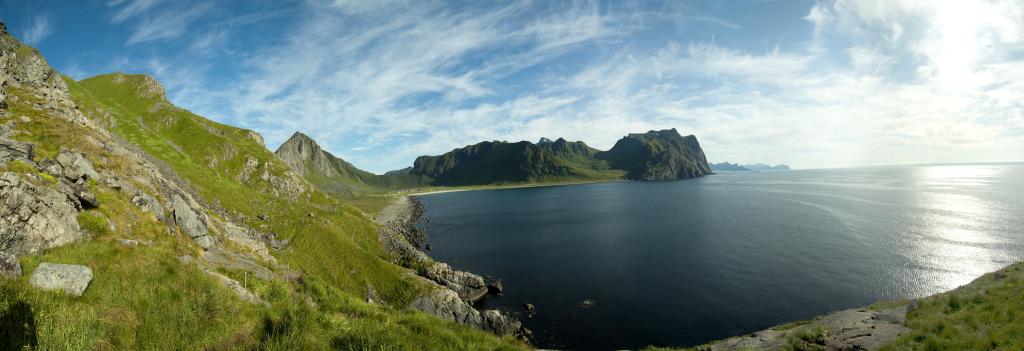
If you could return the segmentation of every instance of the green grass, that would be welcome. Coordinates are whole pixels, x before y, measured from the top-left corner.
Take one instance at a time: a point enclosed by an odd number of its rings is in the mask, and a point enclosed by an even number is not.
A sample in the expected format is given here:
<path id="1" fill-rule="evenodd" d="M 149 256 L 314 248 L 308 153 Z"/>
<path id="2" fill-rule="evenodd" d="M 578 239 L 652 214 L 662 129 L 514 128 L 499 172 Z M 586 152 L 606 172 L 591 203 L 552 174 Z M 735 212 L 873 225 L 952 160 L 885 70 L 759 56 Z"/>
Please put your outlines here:
<path id="1" fill-rule="evenodd" d="M 3 340 L 25 341 L 26 317 L 30 317 L 38 349 L 263 349 L 270 350 L 319 349 L 522 349 L 525 344 L 409 310 L 404 306 L 427 289 L 402 268 L 390 263 L 377 238 L 377 226 L 352 205 L 312 189 L 292 197 L 274 193 L 274 185 L 259 177 L 265 168 L 272 177 L 285 177 L 287 167 L 262 146 L 246 136 L 248 131 L 216 123 L 172 106 L 156 97 L 138 97 L 144 77 L 107 75 L 80 82 L 66 79 L 77 104 L 87 117 L 155 157 L 196 188 L 201 198 L 254 228 L 275 233 L 291 242 L 286 249 L 273 252 L 278 261 L 303 274 L 297 282 L 249 279 L 249 289 L 271 305 L 250 305 L 191 265 L 179 263 L 177 256 L 200 254 L 195 245 L 184 235 L 169 235 L 167 226 L 131 204 L 124 194 L 101 186 L 90 186 L 102 205 L 79 214 L 80 225 L 93 237 L 88 241 L 51 250 L 43 255 L 22 259 L 27 272 L 43 261 L 85 264 L 93 269 L 96 277 L 84 296 L 77 298 L 27 288 L 27 276 L 0 284 L 0 323 L 24 326 L 6 329 Z M 63 147 L 86 153 L 97 170 L 129 175 L 134 163 L 91 143 L 85 128 L 30 108 L 35 99 L 30 91 L 11 87 L 7 91 L 21 99 L 10 107 L 13 116 L 29 116 L 33 121 L 18 125 L 17 139 L 37 144 L 38 159 L 54 157 Z M 242 176 L 246 156 L 258 158 L 261 167 L 247 177 Z M 370 305 L 362 297 L 371 285 L 387 305 Z M 119 239 L 137 239 L 153 245 L 123 246 Z M 365 198 L 367 207 L 382 207 L 385 198 Z M 256 219 L 258 214 L 269 214 L 267 222 Z M 224 272 L 235 279 L 242 272 Z"/>
<path id="2" fill-rule="evenodd" d="M 824 346 L 828 334 L 827 330 L 821 327 L 815 328 L 804 328 L 790 335 L 787 339 L 787 344 L 782 347 L 782 351 L 823 351 L 827 349 Z"/>
<path id="3" fill-rule="evenodd" d="M 912 330 L 899 338 L 884 350 L 1024 350 L 1024 275 L 1024 264 L 1018 263 L 995 273 L 987 274 L 968 285 L 949 292 L 919 300 L 916 306 L 907 316 L 907 326 Z"/>

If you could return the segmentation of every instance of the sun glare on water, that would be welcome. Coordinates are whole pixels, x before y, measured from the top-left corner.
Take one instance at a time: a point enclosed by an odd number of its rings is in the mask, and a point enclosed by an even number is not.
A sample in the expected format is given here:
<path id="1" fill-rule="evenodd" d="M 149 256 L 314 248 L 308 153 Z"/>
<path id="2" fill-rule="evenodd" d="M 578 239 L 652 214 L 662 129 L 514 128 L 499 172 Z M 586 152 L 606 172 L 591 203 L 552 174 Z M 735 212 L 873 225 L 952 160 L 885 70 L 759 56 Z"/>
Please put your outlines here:
<path id="1" fill-rule="evenodd" d="M 922 290 L 917 292 L 923 295 L 958 287 L 987 272 L 1000 268 L 1010 259 L 1000 252 L 991 248 L 992 244 L 1000 242 L 998 229 L 993 224 L 1006 214 L 1001 204 L 979 194 L 989 191 L 1000 171 L 997 167 L 978 165 L 944 165 L 923 167 L 917 171 L 914 178 L 923 190 L 916 195 L 915 202 L 921 213 L 908 236 L 913 241 L 910 252 L 905 253 L 913 263 L 924 269 L 923 276 L 910 278 L 922 280 Z"/>

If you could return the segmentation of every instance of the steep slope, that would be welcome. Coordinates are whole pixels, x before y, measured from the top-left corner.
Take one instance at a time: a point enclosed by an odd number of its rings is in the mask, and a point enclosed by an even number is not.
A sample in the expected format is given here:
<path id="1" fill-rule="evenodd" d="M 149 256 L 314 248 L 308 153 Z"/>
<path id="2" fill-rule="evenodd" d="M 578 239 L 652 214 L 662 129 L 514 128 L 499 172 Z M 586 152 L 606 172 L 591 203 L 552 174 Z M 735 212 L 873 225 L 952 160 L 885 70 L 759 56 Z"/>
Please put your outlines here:
<path id="1" fill-rule="evenodd" d="M 415 161 L 411 174 L 425 176 L 433 179 L 432 185 L 466 185 L 538 182 L 561 180 L 610 178 L 617 175 L 600 173 L 556 156 L 548 145 L 542 147 L 525 141 L 514 143 L 495 141 L 479 143 L 462 148 L 437 156 L 420 156 Z"/>
<path id="2" fill-rule="evenodd" d="M 609 151 L 598 153 L 595 158 L 608 161 L 612 168 L 626 170 L 626 179 L 645 180 L 657 180 L 680 179 L 698 177 L 712 173 L 703 151 L 694 135 L 681 136 L 675 128 L 667 130 L 651 131 L 644 134 L 631 134 L 619 140 Z"/>
<path id="3" fill-rule="evenodd" d="M 559 138 L 553 142 L 545 138 L 536 144 L 542 149 L 548 151 L 555 157 L 586 168 L 598 170 L 603 169 L 609 169 L 608 163 L 594 158 L 600 151 L 589 146 L 582 141 L 570 142 L 563 138 Z"/>
<path id="4" fill-rule="evenodd" d="M 0 349 L 238 349 L 481 349 L 521 348 L 523 344 L 410 310 L 410 303 L 444 290 L 395 264 L 380 244 L 377 225 L 359 211 L 316 189 L 266 149 L 256 133 L 214 122 L 169 104 L 158 82 L 146 76 L 111 74 L 76 82 L 58 75 L 37 52 L 7 34 L 0 26 L 0 145 L 5 145 L 0 156 L 0 219 L 4 232 L 0 241 L 17 244 L 0 248 Z M 77 264 L 93 278 L 79 298 L 40 289 L 34 271 L 46 263 Z"/>
<path id="5" fill-rule="evenodd" d="M 297 131 L 275 151 L 276 155 L 298 173 L 325 192 L 351 196 L 359 194 L 413 187 L 425 182 L 418 177 L 404 174 L 392 174 L 378 175 L 364 171 L 322 149 L 313 139 Z"/>

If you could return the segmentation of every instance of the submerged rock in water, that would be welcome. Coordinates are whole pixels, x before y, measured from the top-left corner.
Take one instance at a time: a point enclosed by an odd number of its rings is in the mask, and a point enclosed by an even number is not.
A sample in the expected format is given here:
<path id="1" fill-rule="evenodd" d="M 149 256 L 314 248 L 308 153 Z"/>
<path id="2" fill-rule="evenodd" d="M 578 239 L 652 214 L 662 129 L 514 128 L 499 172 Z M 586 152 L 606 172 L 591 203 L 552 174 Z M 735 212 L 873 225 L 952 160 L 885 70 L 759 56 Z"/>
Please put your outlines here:
<path id="1" fill-rule="evenodd" d="M 45 290 L 62 290 L 72 296 L 81 296 L 87 288 L 93 277 L 93 273 L 90 268 L 80 265 L 59 264 L 46 262 L 48 263 L 41 263 L 34 271 L 28 282 L 34 287 Z"/>
<path id="2" fill-rule="evenodd" d="M 497 279 L 497 280 L 490 283 L 487 286 L 489 293 L 499 294 L 499 295 L 503 293 L 503 283 L 502 279 Z"/>

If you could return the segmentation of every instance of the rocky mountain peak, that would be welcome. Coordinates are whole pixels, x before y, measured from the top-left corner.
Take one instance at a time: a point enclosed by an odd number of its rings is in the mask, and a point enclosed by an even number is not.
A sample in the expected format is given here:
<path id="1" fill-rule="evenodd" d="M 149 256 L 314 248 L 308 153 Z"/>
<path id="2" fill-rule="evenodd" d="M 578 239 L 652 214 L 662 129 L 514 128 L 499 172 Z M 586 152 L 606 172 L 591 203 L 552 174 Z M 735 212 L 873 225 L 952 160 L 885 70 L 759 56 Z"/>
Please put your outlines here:
<path id="1" fill-rule="evenodd" d="M 296 131 L 293 135 L 280 146 L 275 152 L 280 158 L 290 165 L 294 170 L 303 175 L 307 173 L 306 163 L 311 162 L 310 166 L 314 169 L 329 175 L 335 175 L 332 168 L 329 165 L 329 161 L 318 143 L 308 136 L 298 131 Z"/>
<path id="2" fill-rule="evenodd" d="M 545 137 L 542 137 L 536 144 L 539 146 L 549 144 L 554 142 L 550 139 Z"/>
<path id="3" fill-rule="evenodd" d="M 140 97 L 150 99 L 156 99 L 162 101 L 166 101 L 166 92 L 163 86 L 154 78 L 148 75 L 142 74 L 127 74 L 122 72 L 118 72 L 113 74 L 111 82 L 117 84 L 129 84 L 134 86 L 135 94 Z"/>

